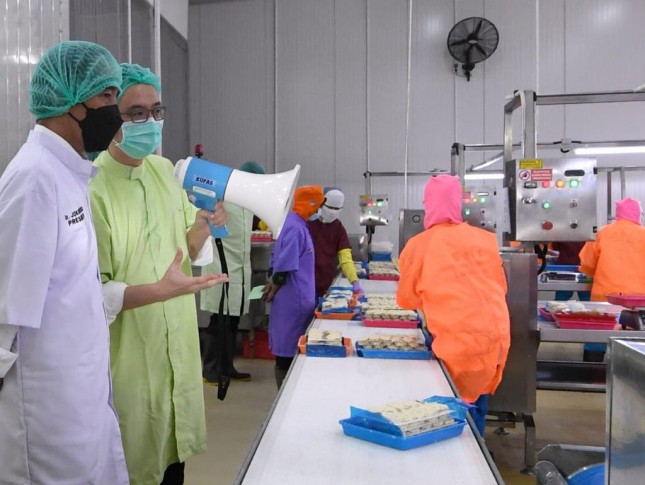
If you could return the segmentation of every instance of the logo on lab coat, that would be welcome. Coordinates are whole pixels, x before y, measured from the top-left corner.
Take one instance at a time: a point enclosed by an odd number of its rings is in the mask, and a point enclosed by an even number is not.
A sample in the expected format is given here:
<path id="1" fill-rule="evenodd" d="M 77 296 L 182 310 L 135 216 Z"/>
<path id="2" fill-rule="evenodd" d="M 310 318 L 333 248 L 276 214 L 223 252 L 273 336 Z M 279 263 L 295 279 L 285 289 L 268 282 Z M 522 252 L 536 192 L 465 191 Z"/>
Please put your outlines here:
<path id="1" fill-rule="evenodd" d="M 68 226 L 71 226 L 81 222 L 85 219 L 84 209 L 82 206 L 77 209 L 71 212 L 71 214 L 67 215 L 64 216 L 65 220 L 68 224 Z"/>

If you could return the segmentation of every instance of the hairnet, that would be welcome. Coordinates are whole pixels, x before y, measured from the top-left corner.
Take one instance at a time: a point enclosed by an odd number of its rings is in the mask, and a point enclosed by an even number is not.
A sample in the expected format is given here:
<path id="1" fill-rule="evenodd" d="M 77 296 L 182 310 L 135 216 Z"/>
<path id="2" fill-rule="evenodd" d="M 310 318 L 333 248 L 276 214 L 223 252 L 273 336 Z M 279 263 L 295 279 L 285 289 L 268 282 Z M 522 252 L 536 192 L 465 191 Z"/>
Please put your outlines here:
<path id="1" fill-rule="evenodd" d="M 45 52 L 35 68 L 30 85 L 30 111 L 39 119 L 54 117 L 66 113 L 73 106 L 85 101 L 110 87 L 120 88 L 122 79 L 120 66 L 107 49 L 97 44 L 84 41 L 64 41 L 50 48 Z"/>
<path id="2" fill-rule="evenodd" d="M 264 167 L 257 162 L 253 161 L 247 161 L 240 166 L 239 170 L 251 173 L 258 174 L 264 174 L 266 173 Z"/>
<path id="3" fill-rule="evenodd" d="M 431 177 L 426 184 L 424 190 L 424 206 L 425 210 L 424 227 L 427 229 L 436 224 L 451 222 L 452 223 L 459 223 L 463 222 L 461 213 L 462 203 L 462 191 L 461 184 L 458 177 L 447 175 L 440 175 L 435 177 Z"/>
<path id="4" fill-rule="evenodd" d="M 336 209 L 342 209 L 344 205 L 344 193 L 337 189 L 333 189 L 326 192 L 325 197 L 325 205 L 331 208 Z"/>
<path id="5" fill-rule="evenodd" d="M 627 220 L 639 224 L 641 223 L 641 205 L 639 201 L 630 197 L 625 198 L 616 202 L 616 220 Z"/>
<path id="6" fill-rule="evenodd" d="M 323 202 L 324 198 L 323 190 L 321 186 L 303 186 L 296 189 L 294 195 L 294 202 L 293 211 L 304 219 L 307 220 L 316 212 Z"/>
<path id="7" fill-rule="evenodd" d="M 134 85 L 141 84 L 147 84 L 153 86 L 157 92 L 161 92 L 161 87 L 160 78 L 149 69 L 136 64 L 123 63 L 121 64 L 122 72 L 122 78 L 121 89 L 118 98 L 119 102 L 127 90 Z"/>

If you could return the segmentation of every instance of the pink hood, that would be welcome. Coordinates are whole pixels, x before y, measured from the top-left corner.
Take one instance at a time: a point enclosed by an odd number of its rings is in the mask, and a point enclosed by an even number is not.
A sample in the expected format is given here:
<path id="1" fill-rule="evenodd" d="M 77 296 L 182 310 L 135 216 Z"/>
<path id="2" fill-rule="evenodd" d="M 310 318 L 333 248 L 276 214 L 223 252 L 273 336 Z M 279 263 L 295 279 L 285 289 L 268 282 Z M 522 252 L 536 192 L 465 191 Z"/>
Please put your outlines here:
<path id="1" fill-rule="evenodd" d="M 641 225 L 641 206 L 639 201 L 630 197 L 625 198 L 616 202 L 616 220 L 627 220 L 635 223 Z"/>
<path id="2" fill-rule="evenodd" d="M 431 177 L 425 185 L 424 194 L 424 207 L 425 211 L 424 226 L 427 229 L 437 224 L 444 223 L 463 223 L 461 212 L 462 208 L 462 188 L 458 177 L 446 175 L 440 175 L 435 177 Z"/>

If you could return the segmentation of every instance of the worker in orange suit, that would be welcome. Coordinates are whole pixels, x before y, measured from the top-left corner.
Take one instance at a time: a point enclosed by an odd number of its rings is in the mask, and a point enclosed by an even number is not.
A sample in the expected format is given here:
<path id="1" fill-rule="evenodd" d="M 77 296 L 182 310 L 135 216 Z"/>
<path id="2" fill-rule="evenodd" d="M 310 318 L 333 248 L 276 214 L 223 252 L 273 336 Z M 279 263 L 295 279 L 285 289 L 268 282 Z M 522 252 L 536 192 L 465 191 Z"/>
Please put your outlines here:
<path id="1" fill-rule="evenodd" d="M 424 226 L 426 230 L 408 241 L 399 258 L 400 279 L 396 295 L 398 304 L 403 308 L 423 310 L 428 330 L 433 337 L 432 350 L 437 357 L 443 361 L 463 400 L 476 405 L 471 412 L 480 433 L 483 437 L 488 399 L 500 383 L 510 345 L 510 319 L 505 297 L 507 285 L 495 235 L 462 222 L 462 190 L 458 177 L 441 175 L 431 178 L 426 184 L 424 194 L 425 217 Z"/>
<path id="2" fill-rule="evenodd" d="M 616 221 L 600 229 L 597 235 L 596 241 L 586 243 L 580 252 L 580 272 L 594 277 L 591 295 L 591 301 L 607 301 L 606 295 L 614 293 L 635 294 L 645 294 L 645 229 L 641 224 L 641 206 L 638 200 L 629 197 L 616 202 Z"/>

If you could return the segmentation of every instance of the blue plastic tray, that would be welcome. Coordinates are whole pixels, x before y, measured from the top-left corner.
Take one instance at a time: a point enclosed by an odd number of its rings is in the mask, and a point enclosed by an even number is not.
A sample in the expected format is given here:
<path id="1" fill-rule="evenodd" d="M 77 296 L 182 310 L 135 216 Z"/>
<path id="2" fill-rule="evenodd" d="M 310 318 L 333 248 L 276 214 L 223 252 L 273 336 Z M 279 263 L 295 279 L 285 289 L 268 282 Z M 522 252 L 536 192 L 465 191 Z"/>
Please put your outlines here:
<path id="1" fill-rule="evenodd" d="M 374 253 L 370 253 L 370 260 L 373 261 L 391 261 L 392 259 L 392 252 L 384 253 L 372 252 Z"/>
<path id="2" fill-rule="evenodd" d="M 346 357 L 346 347 L 342 346 L 318 345 L 312 345 L 306 344 L 306 355 L 314 357 Z"/>
<path id="3" fill-rule="evenodd" d="M 465 421 L 459 420 L 454 424 L 437 430 L 431 431 L 414 436 L 406 437 L 398 436 L 374 430 L 358 425 L 356 418 L 347 418 L 339 421 L 346 435 L 392 448 L 403 450 L 407 450 L 452 438 L 461 434 L 465 425 Z"/>
<path id="4" fill-rule="evenodd" d="M 369 358 L 388 359 L 424 360 L 428 360 L 432 357 L 432 353 L 429 349 L 422 351 L 402 351 L 392 350 L 366 349 L 357 343 L 356 344 L 356 352 L 359 357 Z"/>

